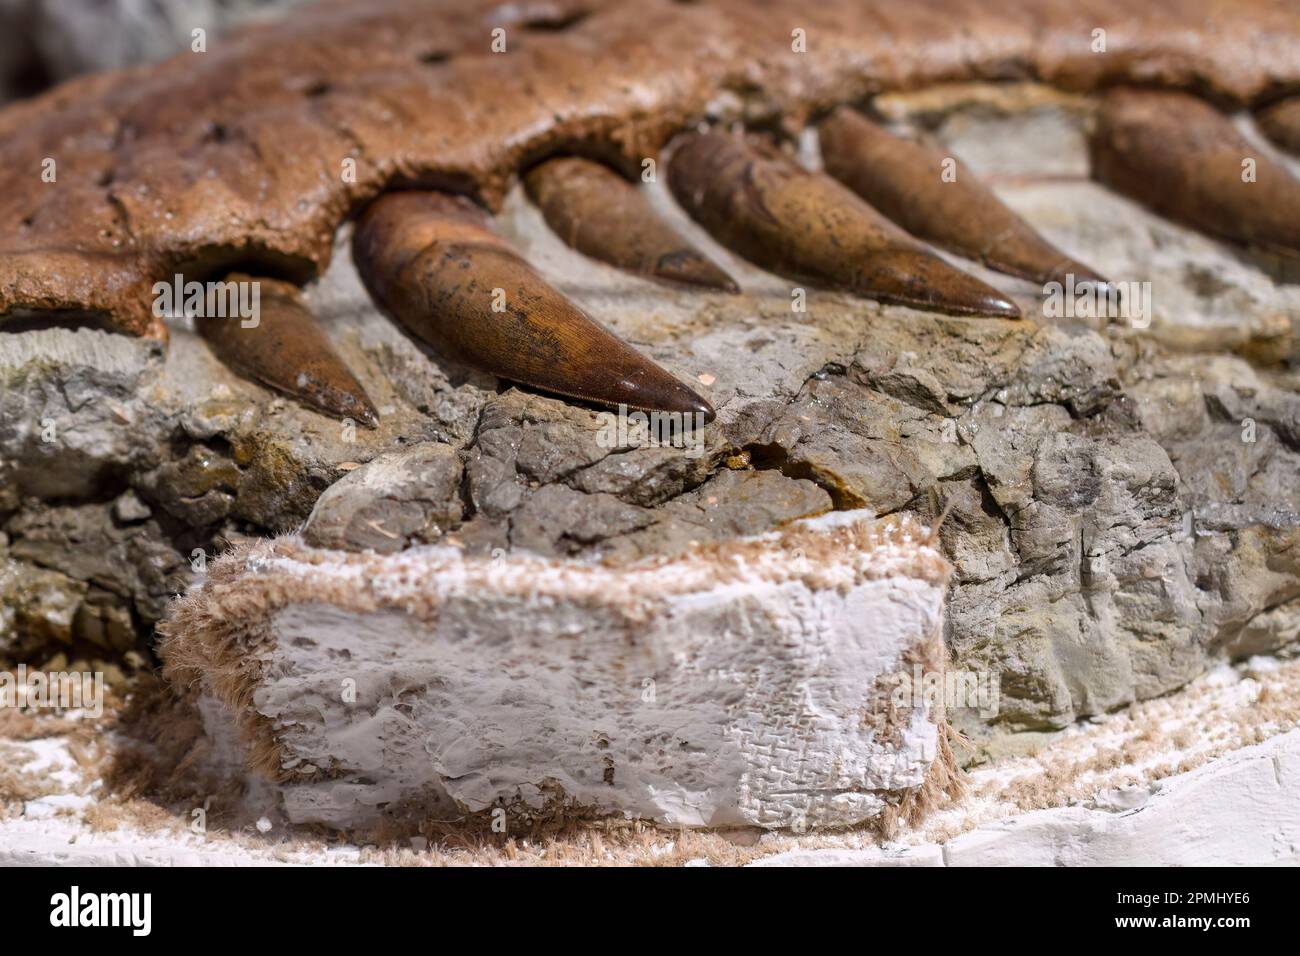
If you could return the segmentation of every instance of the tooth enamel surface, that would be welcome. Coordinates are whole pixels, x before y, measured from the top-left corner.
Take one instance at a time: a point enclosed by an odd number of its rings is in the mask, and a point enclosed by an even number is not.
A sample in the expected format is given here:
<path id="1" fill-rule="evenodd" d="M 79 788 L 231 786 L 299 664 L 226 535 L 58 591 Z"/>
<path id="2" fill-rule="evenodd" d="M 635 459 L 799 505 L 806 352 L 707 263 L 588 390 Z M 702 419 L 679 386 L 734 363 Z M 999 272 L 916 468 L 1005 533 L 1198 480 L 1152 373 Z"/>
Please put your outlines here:
<path id="1" fill-rule="evenodd" d="M 228 708 L 245 734 L 248 762 L 278 776 L 288 819 L 352 829 L 400 819 L 402 812 L 490 814 L 495 807 L 540 818 L 575 812 L 624 815 L 689 826 L 825 827 L 870 821 L 905 799 L 916 801 L 929 776 L 947 771 L 940 712 L 927 699 L 896 706 L 893 687 L 916 664 L 942 669 L 941 611 L 947 568 L 920 525 L 847 512 L 807 521 L 772 534 L 625 568 L 523 557 L 468 559 L 451 547 L 417 549 L 389 557 L 316 551 L 289 540 L 244 549 L 215 567 L 207 586 L 184 600 L 163 651 L 170 674 Z"/>
<path id="2" fill-rule="evenodd" d="M 433 191 L 409 191 L 387 194 L 370 205 L 358 224 L 353 241 L 353 260 L 375 302 L 409 332 L 447 356 L 499 377 L 557 394 L 614 408 L 625 407 L 671 413 L 702 411 L 711 419 L 712 409 L 677 379 L 616 336 L 540 276 L 492 227 L 488 215 L 464 197 Z"/>

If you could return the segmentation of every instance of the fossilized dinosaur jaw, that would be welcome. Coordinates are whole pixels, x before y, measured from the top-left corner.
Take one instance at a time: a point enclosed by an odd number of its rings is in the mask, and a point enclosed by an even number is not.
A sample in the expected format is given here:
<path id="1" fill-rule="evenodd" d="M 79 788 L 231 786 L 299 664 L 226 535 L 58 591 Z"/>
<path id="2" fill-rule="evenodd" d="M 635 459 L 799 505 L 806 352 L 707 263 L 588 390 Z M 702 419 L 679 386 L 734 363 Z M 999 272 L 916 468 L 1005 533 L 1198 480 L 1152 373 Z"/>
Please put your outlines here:
<path id="1" fill-rule="evenodd" d="M 714 418 L 710 403 L 604 328 L 536 274 L 487 224 L 486 216 L 467 199 L 432 192 L 400 192 L 384 195 L 369 206 L 357 226 L 353 244 L 354 260 L 373 299 L 413 334 L 453 358 L 506 379 L 548 391 L 607 405 Z"/>
<path id="2" fill-rule="evenodd" d="M 1230 119 L 1206 103 L 1187 94 L 1128 89 L 1112 91 L 1104 100 L 1090 144 L 1095 175 L 1104 183 L 1167 216 L 1217 236 L 1251 245 L 1300 252 L 1300 182 L 1279 164 L 1272 161 L 1240 135 Z"/>
<path id="3" fill-rule="evenodd" d="M 547 161 L 533 168 L 524 178 L 528 192 L 558 236 L 569 245 L 588 256 L 639 275 L 694 286 L 738 292 L 735 281 L 682 238 L 667 223 L 661 220 L 638 190 L 613 171 L 600 164 L 577 157 L 563 157 Z"/>
<path id="4" fill-rule="evenodd" d="M 669 183 L 680 204 L 720 242 L 761 266 L 788 277 L 826 283 L 870 298 L 956 314 L 1020 317 L 1019 309 L 998 291 L 946 264 L 833 179 L 806 171 L 772 148 L 720 132 L 688 133 L 676 147 L 669 169 Z"/>
<path id="5" fill-rule="evenodd" d="M 911 234 L 978 261 L 992 269 L 1041 283 L 1073 277 L 1076 287 L 1086 283 L 1104 286 L 1108 283 L 1087 266 L 1073 260 L 1043 239 L 1030 225 L 1001 202 L 992 191 L 952 157 L 928 145 L 896 136 L 851 108 L 839 108 L 819 128 L 821 152 L 826 171 Z M 943 177 L 948 163 L 952 177 Z"/>
<path id="6" fill-rule="evenodd" d="M 260 311 L 256 325 L 245 327 L 238 318 L 206 316 L 195 317 L 196 328 L 219 358 L 238 372 L 335 417 L 354 420 L 375 428 L 380 416 L 362 386 L 345 365 L 301 299 L 295 286 L 274 279 L 258 279 L 238 273 L 227 276 L 229 282 L 256 283 L 259 289 Z"/>
<path id="7" fill-rule="evenodd" d="M 1256 118 L 1260 128 L 1271 140 L 1283 148 L 1293 153 L 1300 154 L 1300 97 L 1293 97 L 1281 101 L 1258 112 Z"/>
<path id="8" fill-rule="evenodd" d="M 941 0 L 903 5 L 891 0 L 768 0 L 711 0 L 707 3 L 592 3 L 586 20 L 517 42 L 535 13 L 528 4 L 484 4 L 479 0 L 364 0 L 327 4 L 225 39 L 208 53 L 91 77 L 0 112 L 0 311 L 54 307 L 105 314 L 121 330 L 139 335 L 157 331 L 147 311 L 147 284 L 180 264 L 238 250 L 305 281 L 326 268 L 338 225 L 402 173 L 422 182 L 449 182 L 494 204 L 526 163 L 575 141 L 598 144 L 634 164 L 702 114 L 742 78 L 747 91 L 785 117 L 800 117 L 871 93 L 998 76 L 1008 65 L 1051 84 L 1084 92 L 1124 81 L 1209 90 L 1225 101 L 1248 104 L 1300 81 L 1300 7 L 1277 0 L 1181 0 L 1176 4 L 1137 4 L 1127 0 L 1037 0 L 1024 6 L 988 0 Z M 498 24 L 512 33 L 508 53 L 489 56 L 487 32 Z M 1110 50 L 1100 56 L 1089 45 L 1097 26 L 1109 32 Z M 792 27 L 807 28 L 808 55 L 792 52 Z M 58 185 L 37 176 L 45 159 L 58 160 Z"/>

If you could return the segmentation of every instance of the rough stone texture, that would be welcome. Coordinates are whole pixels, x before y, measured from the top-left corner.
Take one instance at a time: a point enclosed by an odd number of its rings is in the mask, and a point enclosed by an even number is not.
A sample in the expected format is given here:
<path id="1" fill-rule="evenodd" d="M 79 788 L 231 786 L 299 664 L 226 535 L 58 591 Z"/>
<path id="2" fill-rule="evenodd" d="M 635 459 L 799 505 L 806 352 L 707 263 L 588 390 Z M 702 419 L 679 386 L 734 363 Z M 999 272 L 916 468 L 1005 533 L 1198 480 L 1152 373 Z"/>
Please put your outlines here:
<path id="1" fill-rule="evenodd" d="M 3 648 L 7 655 L 25 658 L 49 652 L 51 648 L 72 643 L 74 622 L 86 596 L 87 586 L 62 574 L 22 562 L 7 560 L 0 568 L 0 621 L 3 625 L 6 642 Z"/>
<path id="2" fill-rule="evenodd" d="M 966 774 L 964 798 L 938 807 L 915 826 L 903 825 L 885 842 L 874 828 L 804 833 L 754 828 L 685 833 L 676 826 L 656 828 L 630 821 L 604 820 L 596 827 L 565 825 L 560 830 L 522 835 L 508 819 L 507 833 L 466 840 L 462 823 L 430 822 L 453 831 L 441 840 L 441 829 L 367 846 L 289 828 L 271 784 L 243 778 L 235 734 L 217 707 L 202 707 L 200 716 L 174 704 L 128 734 L 110 707 L 98 722 L 0 712 L 0 753 L 16 772 L 0 778 L 0 864 L 186 865 L 621 866 L 731 866 L 770 860 L 772 865 L 942 866 L 950 849 L 955 862 L 1286 865 L 1296 861 L 1299 808 L 1294 770 L 1300 715 L 1300 657 L 1283 654 L 1224 664 L 1172 694 L 1079 725 L 1072 732 L 1041 739 L 1032 752 L 995 758 Z M 104 805 L 104 782 L 115 777 L 114 765 L 157 753 L 161 741 L 164 750 L 180 743 L 186 759 L 186 800 L 166 814 L 148 793 Z M 96 759 L 86 760 L 85 735 L 110 726 Z M 209 807 L 206 833 L 193 833 L 191 809 L 200 804 Z M 184 736 L 200 723 L 208 730 L 202 742 Z M 103 827 L 106 812 L 122 822 L 117 828 Z M 219 780 L 232 773 L 240 785 L 224 788 Z"/>
<path id="3" fill-rule="evenodd" d="M 413 544 L 434 542 L 463 517 L 459 492 L 463 469 L 457 453 L 447 445 L 424 443 L 405 450 L 382 454 L 335 483 L 320 497 L 302 532 L 305 541 L 314 547 L 395 552 Z"/>
<path id="4" fill-rule="evenodd" d="M 985 825 L 944 843 L 889 849 L 802 849 L 766 857 L 751 865 L 763 867 L 808 866 L 1262 866 L 1294 866 L 1300 857 L 1300 731 L 1290 731 L 1258 745 L 1237 750 L 1201 768 L 1139 790 L 1102 795 L 1090 804 L 1041 810 Z"/>
<path id="5" fill-rule="evenodd" d="M 625 566 L 526 557 L 466 558 L 458 548 L 421 548 L 386 557 L 311 551 L 286 538 L 237 552 L 214 567 L 210 580 L 178 604 L 161 649 L 170 682 L 212 695 L 230 710 L 248 749 L 247 763 L 278 778 L 288 820 L 358 830 L 383 825 L 400 829 L 442 814 L 473 816 L 498 809 L 527 817 L 615 814 L 686 826 L 839 827 L 877 819 L 891 809 L 934 799 L 950 771 L 941 701 L 894 699 L 895 676 L 916 664 L 944 673 L 941 620 L 947 568 L 920 525 L 850 512 L 797 523 L 778 533 L 690 551 L 681 557 Z"/>
<path id="6" fill-rule="evenodd" d="M 182 559 L 164 538 L 158 523 L 151 520 L 123 525 L 111 519 L 108 509 L 91 505 L 76 506 L 56 506 L 18 513 L 6 527 L 12 539 L 9 551 L 11 557 L 38 567 L 53 569 L 74 580 L 87 583 L 92 591 L 121 598 L 144 621 L 158 621 L 171 594 L 181 587 L 184 579 L 175 579 Z M 132 629 L 127 617 L 127 634 Z"/>
<path id="7" fill-rule="evenodd" d="M 1280 619 L 1269 635 L 1240 636 L 1248 621 L 1299 596 L 1297 558 L 1300 450 L 1286 440 L 1288 415 L 1294 416 L 1294 393 L 1266 386 L 1246 364 L 1236 359 L 1162 359 L 1141 348 L 1121 360 L 1132 384 L 1105 404 L 1103 414 L 1077 419 L 1059 405 L 990 407 L 970 419 L 979 473 L 958 498 L 946 532 L 962 584 L 952 594 L 950 637 L 959 660 L 992 662 L 1002 674 L 1002 720 L 1049 726 L 1171 690 L 1201 671 L 1210 656 L 1227 646 L 1235 654 L 1296 639 L 1295 629 Z M 1215 393 L 1247 389 L 1256 399 L 1257 439 L 1243 442 L 1243 415 L 1213 414 Z M 991 432 L 991 415 L 1002 419 Z"/>
<path id="8" fill-rule="evenodd" d="M 306 520 L 322 491 L 358 464 L 399 443 L 446 439 L 436 413 L 427 416 L 399 400 L 378 430 L 350 429 L 279 399 L 226 371 L 191 333 L 179 328 L 170 348 L 90 329 L 51 328 L 0 337 L 0 581 L 24 581 L 35 567 L 62 577 L 42 577 L 42 594 L 54 586 L 86 621 L 86 635 L 101 633 L 88 619 L 108 615 L 127 624 L 133 644 L 157 622 L 168 599 L 183 589 L 197 569 L 242 535 L 294 529 Z M 0 619 L 0 658 L 25 657 L 40 649 L 29 628 L 8 611 Z M 43 618 L 23 585 L 5 605 L 24 605 Z M 452 394 L 446 406 L 465 414 Z M 414 375 L 406 374 L 407 387 L 419 387 Z"/>

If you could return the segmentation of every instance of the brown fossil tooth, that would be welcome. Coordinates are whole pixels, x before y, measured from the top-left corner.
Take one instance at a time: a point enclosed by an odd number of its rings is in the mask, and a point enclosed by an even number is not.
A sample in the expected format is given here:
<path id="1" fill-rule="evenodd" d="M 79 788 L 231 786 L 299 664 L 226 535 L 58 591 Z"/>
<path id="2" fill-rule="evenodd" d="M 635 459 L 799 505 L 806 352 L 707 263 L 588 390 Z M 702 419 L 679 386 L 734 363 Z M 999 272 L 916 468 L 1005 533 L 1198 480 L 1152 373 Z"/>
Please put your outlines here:
<path id="1" fill-rule="evenodd" d="M 820 126 L 819 137 L 825 170 L 876 209 L 913 235 L 981 263 L 991 269 L 1038 282 L 1064 281 L 1067 274 L 1073 274 L 1076 285 L 1106 282 L 1090 268 L 1070 258 L 1043 239 L 1034 228 L 1000 201 L 992 190 L 959 164 L 955 180 L 945 181 L 940 177 L 946 154 L 926 144 L 898 137 L 854 110 L 840 107 Z"/>
<path id="2" fill-rule="evenodd" d="M 1019 309 L 996 289 L 950 266 L 834 180 L 805 170 L 772 148 L 721 132 L 689 133 L 677 146 L 669 167 L 669 184 L 679 203 L 720 242 L 764 268 L 795 279 L 827 283 L 877 300 L 948 313 L 1019 317 Z"/>
<path id="3" fill-rule="evenodd" d="M 378 413 L 360 384 L 348 370 L 308 309 L 302 303 L 295 286 L 276 280 L 232 274 L 225 281 L 257 283 L 260 306 L 257 325 L 244 328 L 239 317 L 198 317 L 195 321 L 199 333 L 223 362 L 242 374 L 338 418 L 356 420 L 370 427 L 378 426 Z"/>
<path id="4" fill-rule="evenodd" d="M 553 230 L 569 245 L 588 256 L 637 274 L 672 282 L 736 292 L 740 290 L 734 280 L 685 241 L 659 217 L 639 191 L 618 174 L 598 163 L 573 156 L 549 160 L 533 168 L 524 179 L 528 192 Z"/>
<path id="5" fill-rule="evenodd" d="M 638 409 L 701 415 L 710 422 L 715 412 L 707 401 L 604 328 L 536 274 L 487 224 L 485 215 L 468 200 L 446 194 L 414 191 L 389 193 L 372 202 L 359 221 L 353 240 L 353 256 L 372 298 L 409 331 L 448 356 L 507 379 L 555 393 L 612 406 L 624 405 Z"/>
<path id="6" fill-rule="evenodd" d="M 1300 96 L 1283 100 L 1258 112 L 1255 118 L 1261 130 L 1274 142 L 1283 148 L 1293 153 L 1300 154 Z"/>
<path id="7" fill-rule="evenodd" d="M 1166 216 L 1222 238 L 1267 248 L 1300 251 L 1300 181 L 1245 140 L 1227 117 L 1199 99 L 1185 94 L 1139 90 L 1117 90 L 1106 96 L 1090 143 L 1094 175 L 1107 185 Z M 1247 160 L 1254 160 L 1253 181 L 1247 181 Z"/>

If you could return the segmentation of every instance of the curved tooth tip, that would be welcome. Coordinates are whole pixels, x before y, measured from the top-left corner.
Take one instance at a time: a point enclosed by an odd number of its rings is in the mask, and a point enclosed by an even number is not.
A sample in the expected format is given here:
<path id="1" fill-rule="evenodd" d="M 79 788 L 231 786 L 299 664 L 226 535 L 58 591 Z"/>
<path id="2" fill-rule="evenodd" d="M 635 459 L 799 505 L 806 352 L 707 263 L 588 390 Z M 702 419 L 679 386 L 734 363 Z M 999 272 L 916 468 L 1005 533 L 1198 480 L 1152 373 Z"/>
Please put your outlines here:
<path id="1" fill-rule="evenodd" d="M 571 247 L 595 259 L 645 277 L 705 288 L 738 291 L 733 280 L 692 247 L 670 224 L 662 220 L 644 195 L 634 186 L 611 169 L 599 163 L 575 157 L 564 157 L 546 161 L 528 172 L 524 179 L 529 193 L 553 231 Z"/>
<path id="2" fill-rule="evenodd" d="M 796 279 L 819 280 L 868 298 L 951 314 L 1020 317 L 1020 309 L 996 289 L 962 273 L 922 246 L 844 186 L 824 174 L 809 172 L 775 150 L 720 133 L 688 135 L 676 148 L 669 167 L 669 185 L 681 205 L 720 243 L 768 270 Z"/>
<path id="3" fill-rule="evenodd" d="M 956 272 L 960 279 L 950 278 L 932 290 L 930 295 L 922 301 L 932 309 L 963 315 L 974 315 L 1001 318 L 1018 319 L 1022 317 L 1021 309 L 1000 291 L 964 273 Z"/>
<path id="4" fill-rule="evenodd" d="M 360 384 L 352 375 L 342 368 L 334 369 L 328 367 L 322 370 L 323 376 L 303 372 L 298 376 L 294 393 L 320 410 L 341 420 L 353 420 L 371 428 L 377 428 L 380 420 L 377 410 Z"/>
<path id="5" fill-rule="evenodd" d="M 716 411 L 709 401 L 700 396 L 696 395 L 696 403 L 690 413 L 702 415 L 702 419 L 705 425 L 712 423 L 716 418 Z"/>
<path id="6" fill-rule="evenodd" d="M 1144 204 L 1157 213 L 1216 237 L 1267 251 L 1300 252 L 1300 179 L 1241 134 L 1232 118 L 1213 105 L 1190 94 L 1142 89 L 1112 90 L 1102 102 L 1090 141 L 1094 177 L 1104 184 Z M 1254 177 L 1242 175 L 1243 156 L 1254 159 Z"/>
<path id="7" fill-rule="evenodd" d="M 357 396 L 350 396 L 353 411 L 345 417 L 350 417 L 373 429 L 378 427 L 380 422 L 378 411 L 364 394 Z"/>
<path id="8" fill-rule="evenodd" d="M 606 406 L 703 416 L 692 422 L 712 420 L 714 412 L 708 402 L 596 321 L 546 281 L 477 215 L 472 222 L 436 193 L 412 200 L 399 193 L 374 201 L 354 235 L 354 257 L 363 280 L 376 301 L 414 335 L 470 365 L 521 385 Z M 485 290 L 504 290 L 509 309 L 497 312 Z"/>
<path id="9" fill-rule="evenodd" d="M 226 318 L 198 317 L 195 328 L 220 360 L 240 375 L 257 381 L 323 413 L 341 419 L 352 419 L 373 428 L 379 424 L 379 416 L 363 387 L 341 359 L 310 312 L 302 304 L 293 288 L 273 279 L 251 280 L 232 272 L 231 281 L 258 281 L 262 286 L 260 324 L 246 329 Z"/>
<path id="10" fill-rule="evenodd" d="M 1022 315 L 1019 306 L 998 289 L 952 266 L 942 263 L 943 269 L 931 289 L 933 297 L 930 301 L 934 307 L 960 313 L 1001 318 L 1020 319 Z"/>
<path id="11" fill-rule="evenodd" d="M 715 289 L 737 295 L 741 291 L 738 283 L 730 276 L 712 262 L 691 250 L 683 250 L 661 257 L 655 265 L 654 274 L 661 278 L 680 283 Z"/>
<path id="12" fill-rule="evenodd" d="M 1022 311 L 1014 302 L 999 294 L 987 294 L 977 298 L 969 297 L 958 300 L 949 299 L 929 302 L 929 307 L 936 311 L 948 311 L 952 314 L 1012 319 L 1020 319 L 1023 315 Z"/>
<path id="13" fill-rule="evenodd" d="M 1022 316 L 1020 308 L 998 289 L 964 272 L 925 250 L 898 250 L 874 267 L 867 265 L 860 287 L 861 294 L 883 301 L 891 301 L 919 308 L 959 315 L 972 315 L 1018 319 Z"/>
<path id="14" fill-rule="evenodd" d="M 1094 292 L 1098 295 L 1122 297 L 1123 292 L 1122 283 L 1117 283 L 1097 273 L 1084 264 L 1068 260 L 1060 263 L 1047 272 L 1043 279 L 1044 283 L 1056 283 L 1065 288 L 1081 291 Z M 1048 291 L 1044 288 L 1044 295 Z"/>
<path id="15" fill-rule="evenodd" d="M 1013 301 L 999 293 L 994 292 L 981 300 L 981 313 L 993 316 L 1017 319 L 1022 317 L 1021 309 Z"/>
<path id="16" fill-rule="evenodd" d="M 700 415 L 705 425 L 716 419 L 716 411 L 709 402 L 689 387 L 659 367 L 647 361 L 646 365 L 640 365 L 626 371 L 621 378 L 610 390 L 612 404 L 624 404 L 633 408 L 689 416 L 688 421 L 695 416 Z"/>

